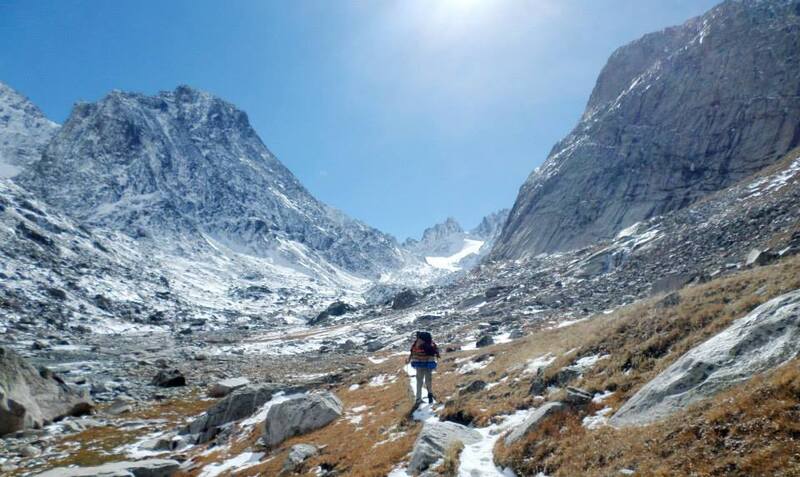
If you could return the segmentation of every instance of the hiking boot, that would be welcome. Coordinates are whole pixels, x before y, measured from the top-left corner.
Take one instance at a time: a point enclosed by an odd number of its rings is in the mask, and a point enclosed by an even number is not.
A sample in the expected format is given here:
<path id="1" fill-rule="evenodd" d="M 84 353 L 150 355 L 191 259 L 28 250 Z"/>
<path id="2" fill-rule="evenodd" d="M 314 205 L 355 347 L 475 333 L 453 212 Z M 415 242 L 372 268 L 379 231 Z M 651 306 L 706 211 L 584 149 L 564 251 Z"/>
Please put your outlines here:
<path id="1" fill-rule="evenodd" d="M 429 394 L 428 397 L 428 402 L 429 404 L 433 404 L 434 402 L 434 396 L 431 394 Z"/>

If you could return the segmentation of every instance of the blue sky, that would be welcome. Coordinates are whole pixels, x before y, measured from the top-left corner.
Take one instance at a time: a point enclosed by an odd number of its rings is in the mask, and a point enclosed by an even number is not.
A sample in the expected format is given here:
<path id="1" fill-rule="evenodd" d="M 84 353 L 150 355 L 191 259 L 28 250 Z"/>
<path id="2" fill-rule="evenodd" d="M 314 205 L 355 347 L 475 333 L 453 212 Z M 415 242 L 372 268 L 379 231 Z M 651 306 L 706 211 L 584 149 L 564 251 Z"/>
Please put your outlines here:
<path id="1" fill-rule="evenodd" d="M 153 93 L 185 83 L 217 94 L 245 110 L 265 143 L 318 198 L 401 239 L 419 235 L 424 228 L 451 215 L 470 228 L 485 214 L 512 205 L 520 184 L 578 120 L 599 72 L 612 50 L 644 34 L 685 21 L 718 3 L 713 0 L 433 0 L 142 1 L 0 1 L 0 79 L 27 95 L 53 120 L 63 122 L 76 100 L 97 100 L 113 88 Z"/>

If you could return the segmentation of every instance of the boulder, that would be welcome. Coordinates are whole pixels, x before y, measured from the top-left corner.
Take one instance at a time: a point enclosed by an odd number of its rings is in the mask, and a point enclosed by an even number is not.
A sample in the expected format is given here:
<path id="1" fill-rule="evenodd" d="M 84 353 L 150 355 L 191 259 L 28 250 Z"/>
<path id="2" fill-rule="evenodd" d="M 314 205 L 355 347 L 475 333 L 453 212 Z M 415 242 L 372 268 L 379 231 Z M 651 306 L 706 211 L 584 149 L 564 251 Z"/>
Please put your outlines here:
<path id="1" fill-rule="evenodd" d="M 186 379 L 179 369 L 170 369 L 158 372 L 151 382 L 152 385 L 160 387 L 177 387 L 186 385 Z"/>
<path id="2" fill-rule="evenodd" d="M 245 377 L 238 377 L 236 378 L 231 378 L 220 381 L 209 387 L 208 394 L 209 396 L 215 398 L 221 398 L 226 396 L 235 390 L 248 385 L 251 382 Z"/>
<path id="3" fill-rule="evenodd" d="M 586 405 L 592 401 L 593 395 L 590 393 L 582 389 L 574 387 L 566 387 L 566 397 L 564 398 L 564 402 L 569 405 L 578 407 Z"/>
<path id="4" fill-rule="evenodd" d="M 505 438 L 504 442 L 506 446 L 508 446 L 516 442 L 537 428 L 542 421 L 547 417 L 557 412 L 561 411 L 565 406 L 559 402 L 549 402 L 536 409 L 526 418 L 524 422 L 510 432 Z"/>
<path id="5" fill-rule="evenodd" d="M 38 370 L 11 349 L 0 347 L 0 436 L 28 428 L 38 428 L 48 423 L 67 416 L 75 416 L 89 413 L 92 408 L 92 402 L 87 396 L 72 389 L 57 376 L 46 370 Z"/>
<path id="6" fill-rule="evenodd" d="M 328 306 L 325 310 L 321 312 L 314 318 L 308 321 L 308 325 L 318 325 L 327 322 L 330 317 L 338 317 L 356 310 L 353 306 L 341 301 L 336 301 Z"/>
<path id="7" fill-rule="evenodd" d="M 399 293 L 393 298 L 391 307 L 395 310 L 400 310 L 408 308 L 414 305 L 418 301 L 419 297 L 417 293 L 410 289 L 406 289 Z"/>
<path id="8" fill-rule="evenodd" d="M 460 390 L 460 394 L 466 394 L 475 393 L 483 390 L 487 387 L 487 383 L 482 380 L 475 380 L 470 382 L 467 386 Z"/>
<path id="9" fill-rule="evenodd" d="M 411 474 L 415 475 L 426 470 L 433 464 L 443 457 L 447 451 L 455 442 L 460 441 L 466 446 L 477 443 L 481 440 L 481 435 L 475 430 L 454 422 L 426 421 L 414 445 L 408 470 Z"/>
<path id="10" fill-rule="evenodd" d="M 38 474 L 37 477 L 170 477 L 178 472 L 180 465 L 177 461 L 165 459 L 148 459 L 134 462 L 130 461 L 115 462 L 93 467 L 67 467 L 57 468 Z"/>
<path id="11" fill-rule="evenodd" d="M 292 446 L 283 464 L 283 473 L 293 473 L 300 469 L 305 461 L 309 458 L 317 454 L 319 450 L 316 446 L 308 444 L 299 444 Z"/>
<path id="12" fill-rule="evenodd" d="M 219 433 L 222 426 L 249 416 L 253 414 L 273 397 L 280 387 L 273 384 L 264 384 L 260 385 L 251 385 L 236 390 L 212 406 L 204 413 L 187 426 L 181 430 L 181 434 L 188 434 L 196 436 L 193 443 L 200 444 L 209 442 Z"/>
<path id="13" fill-rule="evenodd" d="M 760 306 L 744 317 L 733 322 L 728 328 L 689 351 L 643 387 L 611 417 L 610 424 L 617 427 L 646 424 L 668 416 L 731 386 L 751 378 L 755 374 L 770 370 L 800 355 L 800 289 L 773 299 Z"/>
<path id="14" fill-rule="evenodd" d="M 752 249 L 746 258 L 745 264 L 748 266 L 763 266 L 771 263 L 780 258 L 779 254 L 766 250 Z"/>
<path id="15" fill-rule="evenodd" d="M 264 441 L 269 446 L 274 446 L 293 436 L 301 435 L 325 426 L 340 416 L 343 410 L 342 402 L 333 393 L 327 392 L 301 395 L 273 405 L 268 412 L 265 425 Z"/>
<path id="16" fill-rule="evenodd" d="M 494 342 L 493 337 L 490 335 L 482 335 L 477 341 L 475 346 L 479 348 L 492 345 Z"/>

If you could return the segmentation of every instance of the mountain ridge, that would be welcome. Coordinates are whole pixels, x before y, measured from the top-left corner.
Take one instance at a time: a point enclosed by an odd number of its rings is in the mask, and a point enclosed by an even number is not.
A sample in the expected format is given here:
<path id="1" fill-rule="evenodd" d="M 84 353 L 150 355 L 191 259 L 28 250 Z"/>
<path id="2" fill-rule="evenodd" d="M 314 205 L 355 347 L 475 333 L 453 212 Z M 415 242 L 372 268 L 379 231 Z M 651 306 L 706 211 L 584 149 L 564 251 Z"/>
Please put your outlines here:
<path id="1" fill-rule="evenodd" d="M 546 161 L 533 171 L 521 187 L 510 216 L 491 255 L 492 259 L 512 259 L 577 248 L 612 236 L 630 224 L 689 205 L 709 193 L 720 190 L 769 165 L 800 143 L 800 79 L 800 13 L 796 0 L 729 0 L 684 24 L 647 35 L 615 51 L 600 74 L 580 122 L 568 136 L 554 146 Z"/>

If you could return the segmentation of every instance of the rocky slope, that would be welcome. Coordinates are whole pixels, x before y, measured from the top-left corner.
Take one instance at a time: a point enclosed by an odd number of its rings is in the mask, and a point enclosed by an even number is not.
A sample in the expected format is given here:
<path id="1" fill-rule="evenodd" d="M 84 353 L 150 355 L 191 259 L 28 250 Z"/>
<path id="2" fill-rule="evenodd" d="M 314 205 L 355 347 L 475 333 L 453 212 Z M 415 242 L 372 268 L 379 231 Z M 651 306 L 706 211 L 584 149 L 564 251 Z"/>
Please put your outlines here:
<path id="1" fill-rule="evenodd" d="M 7 177 L 12 177 L 18 174 L 23 167 L 30 164 L 38 159 L 43 148 L 58 129 L 58 125 L 46 118 L 40 110 L 33 103 L 4 83 L 0 82 L 0 178 Z"/>
<path id="2" fill-rule="evenodd" d="M 395 240 L 317 201 L 264 145 L 250 125 L 246 114 L 223 100 L 185 86 L 153 96 L 115 91 L 94 104 L 79 104 L 39 160 L 17 178 L 18 182 L 80 221 L 119 230 L 135 238 L 151 239 L 157 246 L 175 248 L 205 248 L 206 237 L 242 252 L 271 259 L 275 263 L 319 273 L 314 264 L 337 268 L 370 277 L 401 262 Z"/>
<path id="3" fill-rule="evenodd" d="M 684 207 L 713 192 L 721 190 L 768 165 L 800 143 L 800 5 L 796 0 L 727 0 L 704 15 L 682 25 L 648 35 L 614 52 L 599 77 L 581 121 L 565 139 L 556 144 L 544 164 L 533 172 L 522 187 L 492 256 L 497 259 L 533 256 L 539 253 L 582 247 L 600 239 L 608 239 L 631 224 Z"/>

